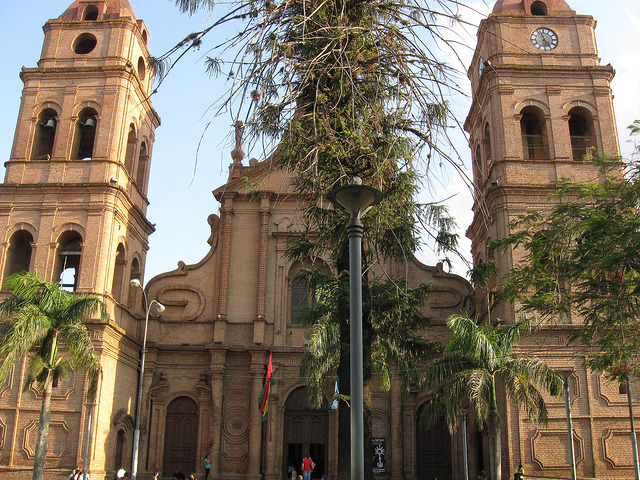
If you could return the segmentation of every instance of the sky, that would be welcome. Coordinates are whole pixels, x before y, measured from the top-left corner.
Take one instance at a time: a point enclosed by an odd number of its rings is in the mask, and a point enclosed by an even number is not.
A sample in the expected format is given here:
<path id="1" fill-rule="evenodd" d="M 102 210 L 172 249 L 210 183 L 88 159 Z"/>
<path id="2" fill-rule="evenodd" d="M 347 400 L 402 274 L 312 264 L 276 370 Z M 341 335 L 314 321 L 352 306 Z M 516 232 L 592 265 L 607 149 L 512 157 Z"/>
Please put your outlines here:
<path id="1" fill-rule="evenodd" d="M 210 228 L 206 218 L 212 213 L 218 213 L 219 206 L 211 191 L 226 183 L 233 145 L 230 135 L 233 121 L 227 114 L 212 120 L 209 107 L 222 90 L 221 85 L 206 75 L 203 62 L 208 47 L 220 39 L 213 37 L 207 40 L 199 52 L 190 52 L 172 72 L 152 98 L 152 103 L 162 119 L 153 148 L 148 196 L 150 203 L 147 213 L 148 220 L 156 225 L 156 231 L 149 237 L 145 282 L 158 274 L 175 269 L 180 260 L 189 265 L 199 262 L 208 252 Z M 597 21 L 596 35 L 601 64 L 612 64 L 617 73 L 612 85 L 620 143 L 624 157 L 629 157 L 633 148 L 626 127 L 640 116 L 640 3 L 636 0 L 566 0 L 578 14 L 592 15 Z M 4 113 L 0 118 L 0 153 L 6 162 L 10 157 L 22 88 L 19 72 L 22 66 L 35 67 L 40 57 L 43 38 L 42 27 L 47 20 L 60 16 L 73 0 L 37 0 L 19 1 L 1 0 L 5 20 L 0 31 L 0 42 L 5 46 L 0 53 L 3 67 L 0 71 L 0 104 Z M 129 0 L 137 17 L 145 21 L 150 34 L 149 45 L 152 55 L 161 55 L 189 33 L 200 30 L 211 21 L 208 11 L 191 16 L 179 13 L 172 0 Z M 436 160 L 433 186 L 424 196 L 440 200 L 446 198 L 451 213 L 456 219 L 461 240 L 460 251 L 470 259 L 470 244 L 463 236 L 472 219 L 471 196 L 462 179 L 444 165 L 440 168 Z M 474 29 L 470 27 L 459 38 L 469 46 L 457 51 L 467 67 L 476 42 Z M 470 105 L 470 99 L 457 94 L 451 100 L 456 119 L 463 124 Z M 467 141 L 461 131 L 454 134 L 455 149 L 462 154 L 465 165 L 470 170 L 470 154 Z M 425 248 L 416 256 L 425 263 L 433 264 L 439 259 L 430 248 Z M 494 2 L 466 2 L 479 12 L 489 12 Z M 465 276 L 468 267 L 461 260 L 454 260 L 452 272 Z M 465 9 L 462 19 L 476 25 L 481 17 Z M 264 159 L 262 152 L 246 149 L 245 164 L 253 157 Z M 459 80 L 470 95 L 468 79 Z M 452 55 L 445 59 L 461 69 Z"/>

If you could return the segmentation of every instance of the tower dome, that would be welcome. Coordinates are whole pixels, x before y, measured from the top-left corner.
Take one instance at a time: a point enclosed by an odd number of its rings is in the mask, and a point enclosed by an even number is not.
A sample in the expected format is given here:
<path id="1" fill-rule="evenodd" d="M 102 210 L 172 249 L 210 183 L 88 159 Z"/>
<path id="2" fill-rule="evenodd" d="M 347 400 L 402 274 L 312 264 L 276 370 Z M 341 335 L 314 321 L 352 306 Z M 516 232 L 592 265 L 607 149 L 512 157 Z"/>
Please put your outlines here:
<path id="1" fill-rule="evenodd" d="M 492 12 L 493 14 L 512 15 L 551 15 L 555 16 L 572 15 L 576 14 L 564 0 L 498 0 L 496 3 Z"/>
<path id="2" fill-rule="evenodd" d="M 133 9 L 128 0 L 97 0 L 88 2 L 85 0 L 75 0 L 58 19 L 62 21 L 95 20 L 114 19 L 114 18 L 129 17 L 135 21 L 136 19 Z"/>

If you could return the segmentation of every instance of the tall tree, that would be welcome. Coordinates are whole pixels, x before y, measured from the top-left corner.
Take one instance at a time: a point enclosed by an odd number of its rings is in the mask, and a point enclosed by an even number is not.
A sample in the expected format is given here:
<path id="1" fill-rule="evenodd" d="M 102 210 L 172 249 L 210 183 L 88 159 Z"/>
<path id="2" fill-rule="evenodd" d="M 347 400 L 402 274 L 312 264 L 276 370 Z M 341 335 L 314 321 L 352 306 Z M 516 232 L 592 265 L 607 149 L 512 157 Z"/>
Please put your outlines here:
<path id="1" fill-rule="evenodd" d="M 581 326 L 569 336 L 570 342 L 577 342 L 594 349 L 593 354 L 587 356 L 586 365 L 598 372 L 604 372 L 623 381 L 627 370 L 636 377 L 640 376 L 638 353 L 640 349 L 639 311 L 640 303 L 640 264 L 638 253 L 640 246 L 640 171 L 634 162 L 623 163 L 618 159 L 595 159 L 601 170 L 599 181 L 591 183 L 577 182 L 565 179 L 557 183 L 558 190 L 554 196 L 554 206 L 548 212 L 527 214 L 511 223 L 511 235 L 494 243 L 493 247 L 505 251 L 513 250 L 520 260 L 508 277 L 502 292 L 503 298 L 522 304 L 522 311 L 537 315 L 542 321 L 556 323 L 570 317 L 573 323 Z"/>
<path id="2" fill-rule="evenodd" d="M 432 361 L 427 367 L 423 378 L 422 387 L 433 395 L 425 405 L 421 419 L 428 425 L 434 425 L 443 415 L 451 432 L 455 430 L 459 416 L 464 409 L 471 409 L 480 427 L 485 424 L 488 431 L 490 463 L 490 479 L 501 480 L 501 439 L 500 428 L 501 420 L 498 409 L 497 382 L 504 388 L 508 400 L 517 407 L 524 410 L 532 422 L 546 422 L 548 413 L 540 387 L 554 395 L 560 395 L 563 385 L 561 378 L 541 360 L 518 355 L 515 350 L 521 334 L 530 330 L 527 322 L 494 325 L 488 324 L 480 326 L 467 315 L 453 315 L 446 322 L 452 333 L 442 356 Z"/>
<path id="3" fill-rule="evenodd" d="M 455 248 L 457 239 L 450 232 L 454 223 L 439 205 L 418 203 L 417 194 L 433 157 L 450 162 L 459 172 L 461 164 L 443 152 L 450 116 L 442 90 L 457 91 L 454 70 L 437 58 L 452 20 L 457 20 L 460 6 L 456 0 L 410 0 L 401 2 L 350 0 L 241 0 L 231 3 L 207 29 L 188 36 L 178 47 L 153 61 L 161 79 L 186 49 L 200 48 L 206 35 L 238 20 L 238 27 L 207 61 L 210 72 L 227 74 L 230 88 L 213 110 L 231 112 L 233 120 L 244 119 L 246 139 L 253 145 L 260 140 L 279 168 L 290 170 L 303 208 L 309 231 L 289 248 L 294 259 L 330 253 L 339 280 L 348 269 L 347 217 L 329 207 L 324 195 L 335 186 L 348 183 L 354 175 L 383 192 L 384 201 L 364 217 L 363 296 L 368 298 L 370 266 L 383 256 L 405 261 L 418 246 L 420 228 L 425 228 L 442 248 Z M 373 357 L 374 317 L 367 303 L 363 311 L 365 387 L 365 415 L 370 412 L 367 403 Z M 335 313 L 340 339 L 338 373 L 344 380 L 349 363 L 348 307 Z M 215 0 L 175 0 L 184 11 L 220 7 Z M 341 456 L 338 469 L 341 478 L 348 476 L 349 467 Z M 339 445 L 348 444 L 348 430 L 340 428 Z M 229 60 L 223 60 L 224 52 L 234 52 Z M 365 461 L 373 458 L 372 452 L 365 451 Z"/>
<path id="4" fill-rule="evenodd" d="M 64 291 L 58 283 L 45 282 L 32 272 L 24 272 L 9 277 L 5 285 L 13 293 L 0 304 L 0 383 L 5 381 L 13 365 L 23 356 L 28 357 L 28 372 L 25 377 L 24 390 L 33 384 L 42 389 L 42 403 L 39 420 L 32 479 L 43 480 L 45 465 L 51 409 L 52 386 L 72 370 L 87 372 L 88 377 L 87 399 L 94 401 L 101 372 L 101 367 L 88 331 L 84 322 L 97 313 L 106 319 L 106 311 L 102 302 L 94 297 L 79 295 Z"/>

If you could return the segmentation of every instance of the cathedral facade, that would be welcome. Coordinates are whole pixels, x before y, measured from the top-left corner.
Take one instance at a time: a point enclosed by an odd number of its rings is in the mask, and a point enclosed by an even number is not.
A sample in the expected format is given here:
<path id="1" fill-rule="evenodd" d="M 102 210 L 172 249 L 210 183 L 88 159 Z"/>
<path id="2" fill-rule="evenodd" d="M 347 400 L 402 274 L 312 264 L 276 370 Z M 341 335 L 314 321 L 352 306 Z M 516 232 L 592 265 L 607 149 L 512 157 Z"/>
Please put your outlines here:
<path id="1" fill-rule="evenodd" d="M 0 246 L 1 279 L 23 270 L 37 270 L 46 280 L 61 281 L 66 289 L 95 294 L 107 304 L 109 319 L 88 323 L 104 372 L 96 404 L 87 403 L 85 376 L 73 373 L 54 388 L 46 478 L 65 478 L 69 470 L 87 461 L 93 479 L 111 479 L 120 467 L 130 470 L 137 419 L 139 428 L 138 478 L 148 479 L 157 470 L 165 478 L 179 471 L 204 476 L 203 457 L 210 456 L 212 478 L 282 480 L 309 454 L 317 465 L 313 476 L 336 475 L 338 411 L 310 406 L 299 371 L 308 331 L 295 320 L 308 288 L 298 271 L 312 263 L 333 267 L 327 258 L 294 263 L 285 254 L 287 241 L 304 232 L 301 211 L 289 173 L 275 168 L 271 160 L 234 160 L 227 183 L 213 191 L 221 209 L 208 217 L 210 250 L 202 260 L 144 281 L 145 260 L 153 227 L 146 217 L 148 178 L 155 132 L 161 120 L 149 101 L 153 81 L 147 64 L 149 31 L 126 0 L 75 0 L 60 16 L 45 23 L 44 47 L 37 67 L 21 70 L 24 87 L 14 142 L 0 193 L 0 225 L 5 233 Z M 506 235 L 508 221 L 529 209 L 546 209 L 550 182 L 563 176 L 592 178 L 595 172 L 581 160 L 591 145 L 608 154 L 619 154 L 609 85 L 614 71 L 598 64 L 593 17 L 577 14 L 562 0 L 500 0 L 480 26 L 475 56 L 469 72 L 473 90 L 473 105 L 465 125 L 470 135 L 477 197 L 474 222 L 469 228 L 475 264 L 489 259 L 488 240 Z M 381 479 L 462 479 L 465 451 L 471 472 L 487 468 L 484 439 L 472 423 L 450 436 L 443 424 L 426 430 L 417 420 L 428 394 L 416 391 L 402 400 L 397 379 L 390 391 L 374 390 L 372 417 L 376 475 Z M 579 478 L 630 478 L 632 462 L 623 394 L 583 366 L 578 354 L 565 347 L 571 324 L 540 331 L 520 347 L 528 354 L 542 356 L 555 368 L 569 372 Z M 548 426 L 533 425 L 503 401 L 503 475 L 509 476 L 521 462 L 530 476 L 567 477 L 566 420 L 562 399 L 549 399 L 551 420 Z M 25 363 L 17 363 L 0 391 L 0 475 L 22 479 L 32 467 L 41 395 L 35 387 L 22 391 Z M 402 265 L 389 262 L 385 271 L 412 284 L 431 283 L 435 286 L 422 313 L 434 319 L 434 336 L 446 338 L 445 318 L 458 311 L 472 287 L 462 278 L 411 259 Z M 270 358 L 273 381 L 267 418 L 263 421 L 258 404 Z M 491 314 L 508 322 L 516 318 L 512 308 L 504 305 Z M 503 274 L 518 260 L 507 256 L 495 259 Z M 137 395 L 142 348 L 145 358 L 139 406 Z M 260 195 L 254 196 L 248 185 L 260 185 Z M 137 279 L 145 290 L 129 283 Z"/>

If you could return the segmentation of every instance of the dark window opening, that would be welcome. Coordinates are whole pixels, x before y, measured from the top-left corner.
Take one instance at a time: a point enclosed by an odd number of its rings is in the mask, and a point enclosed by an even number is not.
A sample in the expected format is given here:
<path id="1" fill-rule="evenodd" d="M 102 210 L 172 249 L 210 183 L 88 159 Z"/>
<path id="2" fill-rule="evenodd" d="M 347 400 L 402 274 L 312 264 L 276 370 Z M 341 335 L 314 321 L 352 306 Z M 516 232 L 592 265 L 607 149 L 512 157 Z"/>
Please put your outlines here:
<path id="1" fill-rule="evenodd" d="M 31 158 L 33 159 L 50 160 L 52 155 L 57 126 L 57 120 L 56 122 L 57 113 L 51 109 L 45 109 L 40 115 L 36 125 L 36 128 Z"/>
<path id="2" fill-rule="evenodd" d="M 296 277 L 293 281 L 291 287 L 291 323 L 297 323 L 300 312 L 309 306 L 309 301 L 308 282 L 306 278 Z"/>
<path id="3" fill-rule="evenodd" d="M 623 395 L 627 395 L 628 391 L 627 392 L 627 387 L 626 382 L 624 383 L 620 383 L 619 386 L 619 394 Z"/>
<path id="4" fill-rule="evenodd" d="M 138 259 L 134 258 L 131 263 L 131 267 L 129 280 L 135 279 L 141 281 L 141 274 Z M 128 299 L 127 303 L 128 307 L 132 308 L 135 302 L 136 296 L 139 289 L 128 284 Z"/>
<path id="5" fill-rule="evenodd" d="M 93 5 L 89 5 L 85 10 L 84 15 L 84 20 L 87 21 L 96 21 L 98 18 L 98 10 L 97 6 Z"/>
<path id="6" fill-rule="evenodd" d="M 143 57 L 139 57 L 137 66 L 138 74 L 141 80 L 144 80 L 146 75 L 146 65 L 145 61 Z"/>
<path id="7" fill-rule="evenodd" d="M 131 176 L 133 172 L 133 167 L 137 140 L 135 128 L 134 124 L 130 124 L 127 142 L 125 157 L 125 168 Z"/>
<path id="8" fill-rule="evenodd" d="M 23 230 L 18 230 L 11 237 L 7 248 L 5 265 L 4 280 L 14 274 L 29 271 L 31 259 L 33 237 L 30 232 Z"/>
<path id="9" fill-rule="evenodd" d="M 492 163 L 492 157 L 491 138 L 489 124 L 487 123 L 484 128 L 483 143 L 485 161 L 487 165 L 487 176 L 489 173 L 489 169 Z"/>
<path id="10" fill-rule="evenodd" d="M 97 38 L 92 34 L 88 33 L 84 33 L 77 37 L 74 43 L 73 47 L 73 51 L 77 54 L 87 54 L 94 50 L 97 44 Z"/>
<path id="11" fill-rule="evenodd" d="M 147 152 L 146 143 L 142 141 L 140 149 L 138 164 L 136 178 L 136 182 L 139 188 L 144 191 L 146 190 L 145 185 L 145 180 L 147 167 L 149 159 Z"/>
<path id="12" fill-rule="evenodd" d="M 117 253 L 115 261 L 114 272 L 112 283 L 112 293 L 115 300 L 120 303 L 122 302 L 123 281 L 124 279 L 126 263 L 124 247 L 122 244 L 119 244 L 117 248 Z"/>
<path id="13" fill-rule="evenodd" d="M 591 148 L 595 146 L 595 137 L 593 133 L 593 125 L 587 112 L 579 112 L 571 111 L 569 119 L 569 127 L 572 152 L 572 156 L 573 160 L 582 160 Z"/>
<path id="14" fill-rule="evenodd" d="M 58 241 L 58 245 L 56 263 L 54 273 L 54 278 L 58 280 L 63 290 L 72 292 L 77 289 L 79 276 L 79 271 L 82 249 L 82 238 L 77 232 L 69 231 L 61 235 Z"/>
<path id="15" fill-rule="evenodd" d="M 480 146 L 476 146 L 475 152 L 473 156 L 474 169 L 474 178 L 476 186 L 480 187 L 484 177 L 483 174 L 483 166 L 481 161 Z"/>
<path id="16" fill-rule="evenodd" d="M 123 457 L 124 449 L 124 445 L 126 441 L 125 433 L 124 429 L 119 429 L 117 433 L 116 446 L 114 460 L 114 470 L 121 469 L 124 465 L 124 455 Z"/>
<path id="17" fill-rule="evenodd" d="M 532 3 L 531 8 L 531 14 L 537 16 L 543 16 L 548 14 L 547 6 L 544 2 L 540 1 L 536 1 Z"/>
<path id="18" fill-rule="evenodd" d="M 549 159 L 549 153 L 543 120 L 541 120 L 541 111 L 540 116 L 535 112 L 531 111 L 529 112 L 525 111 L 522 115 L 521 122 L 521 130 L 523 146 L 523 155 L 525 160 L 542 160 Z"/>
<path id="19" fill-rule="evenodd" d="M 97 112 L 92 109 L 84 109 L 80 115 L 76 127 L 77 151 L 76 159 L 87 160 L 92 158 L 93 154 L 97 121 Z"/>

